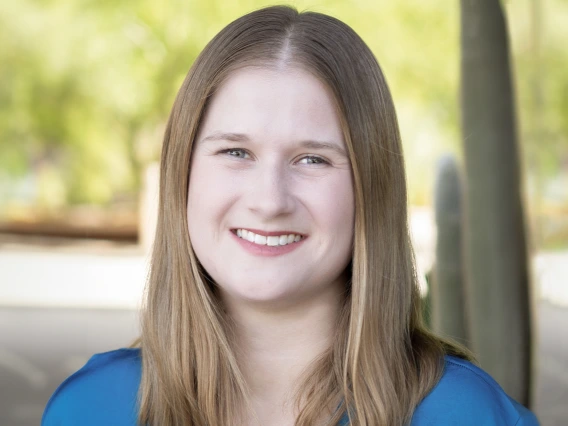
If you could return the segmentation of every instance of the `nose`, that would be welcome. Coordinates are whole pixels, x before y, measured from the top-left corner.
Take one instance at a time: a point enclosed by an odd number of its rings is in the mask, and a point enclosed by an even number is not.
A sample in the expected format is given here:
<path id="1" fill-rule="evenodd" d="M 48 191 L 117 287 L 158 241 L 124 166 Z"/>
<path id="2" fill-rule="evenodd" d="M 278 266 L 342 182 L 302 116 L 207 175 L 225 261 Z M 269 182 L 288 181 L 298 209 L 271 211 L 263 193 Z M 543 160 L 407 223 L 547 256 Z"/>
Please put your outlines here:
<path id="1" fill-rule="evenodd" d="M 274 164 L 274 161 L 259 167 L 253 179 L 248 196 L 248 206 L 250 210 L 254 212 L 265 220 L 288 214 L 292 212 L 294 207 L 294 197 L 290 190 L 290 177 L 286 170 L 285 166 Z"/>

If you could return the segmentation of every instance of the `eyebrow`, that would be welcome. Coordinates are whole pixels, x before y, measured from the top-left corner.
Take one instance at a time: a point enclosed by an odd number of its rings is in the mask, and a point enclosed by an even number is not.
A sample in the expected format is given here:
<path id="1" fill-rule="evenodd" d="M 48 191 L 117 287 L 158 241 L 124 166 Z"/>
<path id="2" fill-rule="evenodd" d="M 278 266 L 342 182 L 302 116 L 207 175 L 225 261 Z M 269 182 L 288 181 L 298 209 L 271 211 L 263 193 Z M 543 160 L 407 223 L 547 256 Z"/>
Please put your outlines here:
<path id="1" fill-rule="evenodd" d="M 248 135 L 240 133 L 216 132 L 201 139 L 201 142 L 212 141 L 227 141 L 249 143 L 251 140 Z M 347 157 L 347 153 L 339 144 L 332 142 L 312 140 L 303 140 L 299 142 L 302 147 L 313 149 L 331 150 L 343 156 Z"/>

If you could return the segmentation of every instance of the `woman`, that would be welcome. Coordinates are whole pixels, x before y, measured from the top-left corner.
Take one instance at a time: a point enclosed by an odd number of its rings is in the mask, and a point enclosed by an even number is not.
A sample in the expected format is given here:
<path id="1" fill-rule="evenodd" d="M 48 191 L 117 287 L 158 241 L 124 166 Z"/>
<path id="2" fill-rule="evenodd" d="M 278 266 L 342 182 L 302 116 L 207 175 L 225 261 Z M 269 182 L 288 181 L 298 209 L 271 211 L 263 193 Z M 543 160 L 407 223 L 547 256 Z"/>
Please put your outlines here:
<path id="1" fill-rule="evenodd" d="M 373 54 L 352 29 L 334 18 L 311 12 L 299 14 L 289 7 L 269 7 L 241 17 L 222 30 L 205 48 L 190 71 L 176 99 L 165 134 L 161 165 L 160 208 L 139 349 L 125 349 L 95 356 L 56 391 L 45 412 L 43 424 L 182 425 L 448 425 L 534 425 L 538 422 L 528 410 L 510 399 L 488 375 L 469 362 L 466 350 L 433 336 L 421 324 L 417 281 L 407 227 L 405 175 L 397 120 L 389 90 Z"/>

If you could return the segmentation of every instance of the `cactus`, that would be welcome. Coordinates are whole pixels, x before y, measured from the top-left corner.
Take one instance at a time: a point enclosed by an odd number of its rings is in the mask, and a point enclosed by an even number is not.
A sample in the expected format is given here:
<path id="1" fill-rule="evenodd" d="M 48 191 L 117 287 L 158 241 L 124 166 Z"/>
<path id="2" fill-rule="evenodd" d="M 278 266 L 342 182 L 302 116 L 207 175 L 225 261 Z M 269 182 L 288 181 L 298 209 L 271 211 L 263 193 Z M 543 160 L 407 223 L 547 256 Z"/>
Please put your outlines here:
<path id="1" fill-rule="evenodd" d="M 436 251 L 435 263 L 430 288 L 432 309 L 431 314 L 432 327 L 438 334 L 455 339 L 461 343 L 467 345 L 468 340 L 464 305 L 462 259 L 462 225 L 461 208 L 462 192 L 460 176 L 455 158 L 449 154 L 439 160 L 435 185 L 434 203 L 435 207 L 435 218 L 437 230 Z"/>
<path id="2" fill-rule="evenodd" d="M 466 177 L 466 201 L 464 237 L 466 284 L 466 302 L 472 347 L 482 367 L 488 371 L 513 398 L 525 405 L 530 403 L 531 377 L 531 318 L 526 240 L 518 158 L 515 116 L 509 59 L 509 49 L 505 17 L 499 0 L 461 0 L 461 82 L 462 128 Z"/>

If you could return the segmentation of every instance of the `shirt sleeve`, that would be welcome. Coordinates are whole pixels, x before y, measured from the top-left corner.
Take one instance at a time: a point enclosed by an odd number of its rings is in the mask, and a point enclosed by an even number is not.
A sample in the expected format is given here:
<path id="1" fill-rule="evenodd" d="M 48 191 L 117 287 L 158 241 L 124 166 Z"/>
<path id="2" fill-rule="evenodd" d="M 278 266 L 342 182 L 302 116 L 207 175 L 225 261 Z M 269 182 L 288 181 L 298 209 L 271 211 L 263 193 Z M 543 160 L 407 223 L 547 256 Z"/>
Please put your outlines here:
<path id="1" fill-rule="evenodd" d="M 519 417 L 516 424 L 513 426 L 540 426 L 540 424 L 534 413 L 529 410 L 520 404 L 513 400 L 512 401 L 517 409 L 519 413 Z"/>
<path id="2" fill-rule="evenodd" d="M 93 362 L 92 357 L 83 368 L 73 374 L 60 384 L 49 400 L 44 411 L 41 423 L 41 426 L 70 426 L 76 424 L 80 419 L 76 418 L 77 411 L 80 407 L 80 400 L 83 399 L 82 395 L 77 393 L 77 389 L 76 383 L 81 382 L 81 378 L 89 371 Z"/>
<path id="3" fill-rule="evenodd" d="M 138 350 L 128 349 L 121 349 L 107 353 L 94 355 L 85 366 L 65 380 L 57 389 L 50 399 L 44 411 L 41 426 L 98 426 L 102 425 L 123 426 L 136 426 L 137 413 L 137 394 L 141 375 L 140 358 Z"/>
<path id="4" fill-rule="evenodd" d="M 451 357 L 446 357 L 446 364 L 444 373 L 440 381 L 418 406 L 414 414 L 411 426 L 447 426 L 451 425 L 462 426 L 538 426 L 539 422 L 534 414 L 512 398 L 508 396 L 492 377 L 478 367 L 466 361 Z"/>

